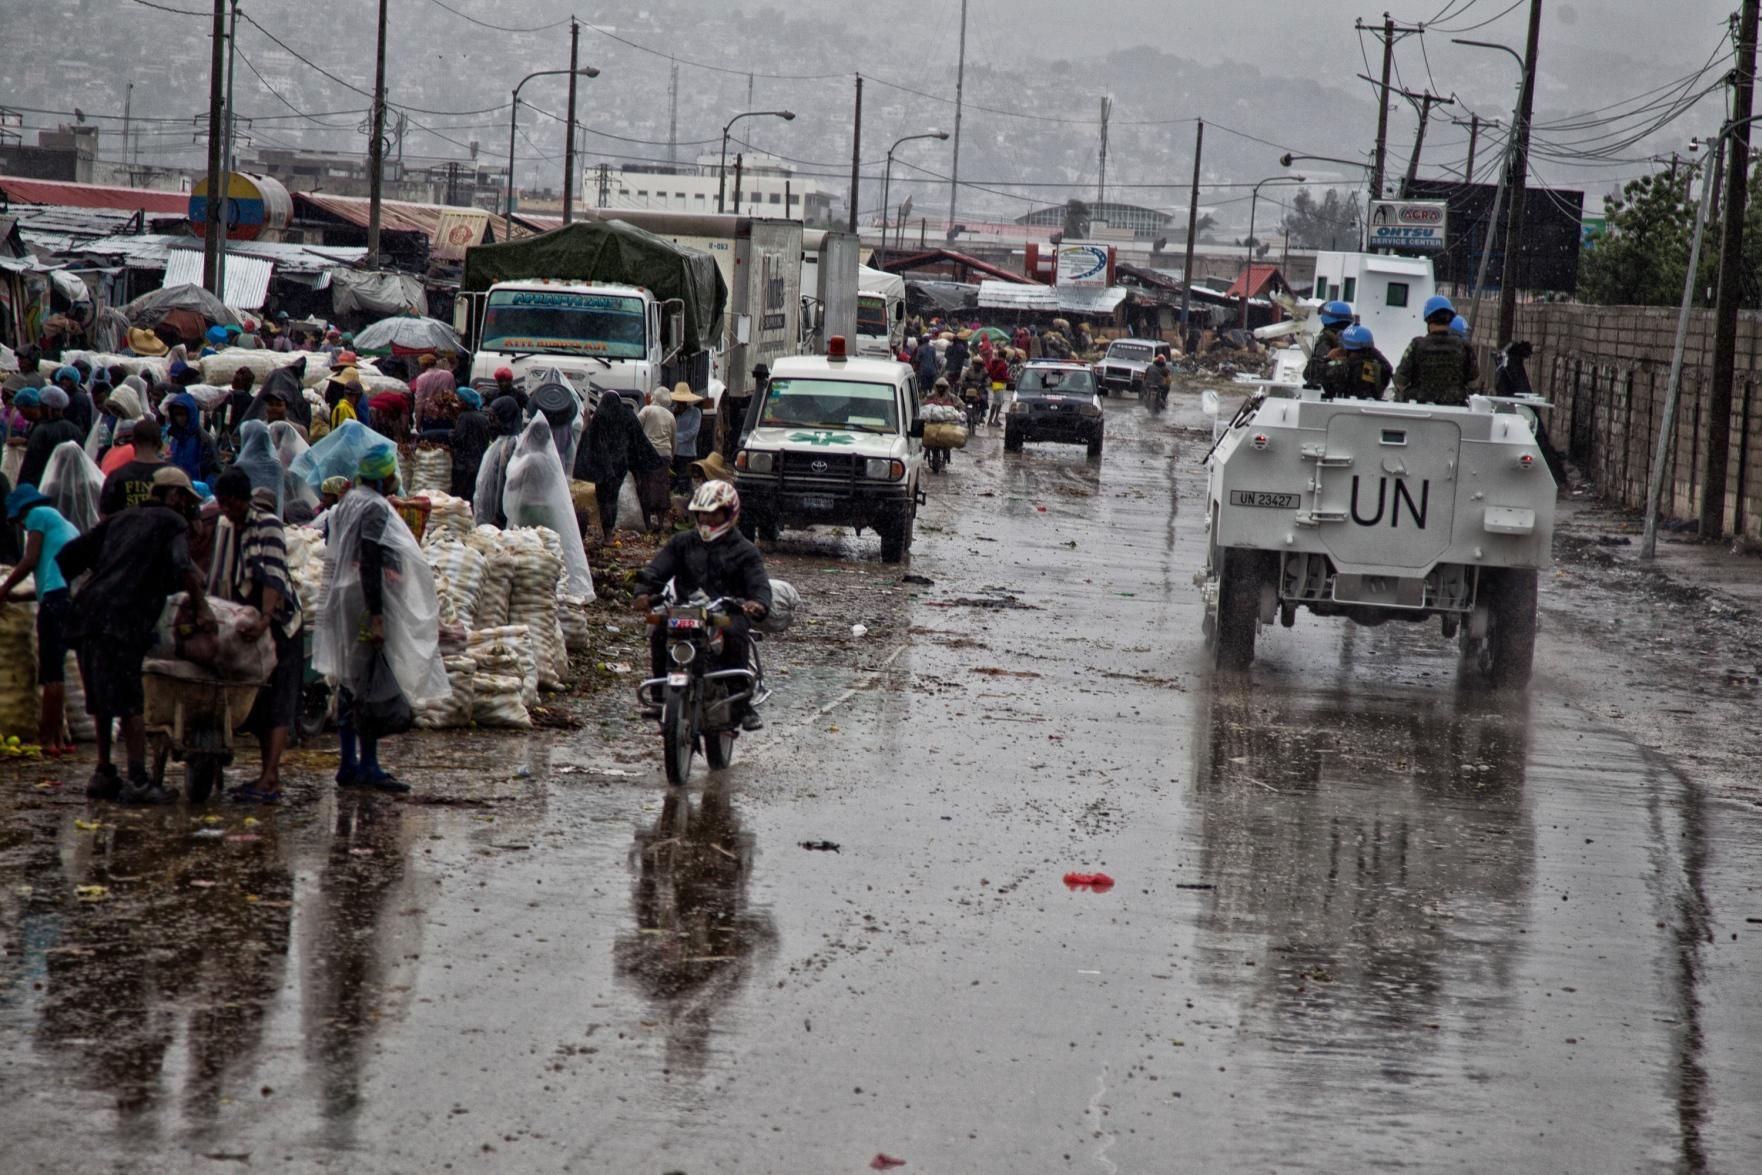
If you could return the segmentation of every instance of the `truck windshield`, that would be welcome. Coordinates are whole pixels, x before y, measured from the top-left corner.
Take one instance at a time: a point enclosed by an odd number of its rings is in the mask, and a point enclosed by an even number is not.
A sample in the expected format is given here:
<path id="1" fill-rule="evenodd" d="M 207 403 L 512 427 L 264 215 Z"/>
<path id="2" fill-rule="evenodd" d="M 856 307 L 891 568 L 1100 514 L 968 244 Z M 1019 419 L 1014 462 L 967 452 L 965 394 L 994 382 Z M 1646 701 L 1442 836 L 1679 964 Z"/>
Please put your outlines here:
<path id="1" fill-rule="evenodd" d="M 876 296 L 861 295 L 858 300 L 857 329 L 858 333 L 864 335 L 888 335 L 889 329 L 885 300 Z"/>
<path id="2" fill-rule="evenodd" d="M 774 379 L 769 385 L 763 410 L 758 423 L 760 427 L 785 427 L 851 429 L 861 431 L 894 432 L 898 425 L 895 388 L 891 383 L 864 383 L 818 379 Z"/>
<path id="3" fill-rule="evenodd" d="M 636 297 L 608 296 L 534 290 L 496 290 L 489 295 L 483 324 L 481 345 L 485 350 L 518 352 L 594 354 L 608 358 L 641 359 L 646 355 L 646 320 L 642 301 Z"/>
<path id="4" fill-rule="evenodd" d="M 1153 358 L 1153 349 L 1149 346 L 1142 344 L 1132 344 L 1116 343 L 1110 346 L 1105 357 L 1110 360 L 1150 362 Z"/>

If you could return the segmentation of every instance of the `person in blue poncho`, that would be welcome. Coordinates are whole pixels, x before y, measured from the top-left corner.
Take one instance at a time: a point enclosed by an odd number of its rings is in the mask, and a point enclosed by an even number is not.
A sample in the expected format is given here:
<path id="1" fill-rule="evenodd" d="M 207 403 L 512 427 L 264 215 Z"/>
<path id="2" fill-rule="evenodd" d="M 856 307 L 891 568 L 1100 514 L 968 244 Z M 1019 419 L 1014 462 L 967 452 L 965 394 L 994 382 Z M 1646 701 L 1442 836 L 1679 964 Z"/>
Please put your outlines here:
<path id="1" fill-rule="evenodd" d="M 221 469 L 214 439 L 201 427 L 200 407 L 189 392 L 179 392 L 168 399 L 164 406 L 167 420 L 165 454 L 168 463 L 182 469 L 192 481 L 213 481 Z"/>

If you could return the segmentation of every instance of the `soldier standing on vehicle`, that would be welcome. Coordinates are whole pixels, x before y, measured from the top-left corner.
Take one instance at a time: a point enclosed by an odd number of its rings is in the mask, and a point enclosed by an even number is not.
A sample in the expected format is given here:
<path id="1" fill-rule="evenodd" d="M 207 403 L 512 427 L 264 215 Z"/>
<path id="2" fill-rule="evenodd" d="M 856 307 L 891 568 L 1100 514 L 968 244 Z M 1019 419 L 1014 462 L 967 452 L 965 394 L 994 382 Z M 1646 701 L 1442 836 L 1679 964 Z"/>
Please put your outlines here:
<path id="1" fill-rule="evenodd" d="M 1435 295 L 1424 304 L 1424 317 L 1428 332 L 1411 342 L 1394 375 L 1395 398 L 1399 401 L 1455 406 L 1465 405 L 1469 391 L 1479 380 L 1478 369 L 1472 352 L 1462 338 L 1452 332 L 1450 325 L 1456 314 L 1451 302 L 1441 295 Z"/>
<path id="2" fill-rule="evenodd" d="M 1304 372 L 1305 385 L 1325 387 L 1328 364 L 1341 345 L 1341 337 L 1344 331 L 1353 324 L 1353 309 L 1344 301 L 1334 300 L 1324 303 L 1318 315 L 1322 325 Z"/>
<path id="3" fill-rule="evenodd" d="M 1393 365 L 1374 345 L 1373 332 L 1361 325 L 1352 325 L 1342 333 L 1340 349 L 1334 353 L 1338 357 L 1329 360 L 1322 381 L 1325 398 L 1343 398 L 1382 399 L 1394 373 Z"/>

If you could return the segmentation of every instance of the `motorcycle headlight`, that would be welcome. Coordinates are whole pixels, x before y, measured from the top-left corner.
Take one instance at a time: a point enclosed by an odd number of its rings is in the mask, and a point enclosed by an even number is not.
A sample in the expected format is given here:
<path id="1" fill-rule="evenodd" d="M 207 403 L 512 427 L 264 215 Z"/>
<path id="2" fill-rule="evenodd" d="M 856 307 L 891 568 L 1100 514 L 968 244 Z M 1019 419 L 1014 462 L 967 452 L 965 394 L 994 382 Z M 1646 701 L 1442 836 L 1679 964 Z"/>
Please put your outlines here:
<path id="1" fill-rule="evenodd" d="M 694 659 L 696 650 L 694 645 L 688 641 L 675 642 L 671 647 L 670 654 L 672 659 L 675 664 L 683 666 L 688 664 Z"/>
<path id="2" fill-rule="evenodd" d="M 737 463 L 737 467 L 745 469 L 750 472 L 760 474 L 768 474 L 773 472 L 775 456 L 771 451 L 751 451 L 743 450 Z"/>
<path id="3" fill-rule="evenodd" d="M 865 461 L 865 476 L 871 479 L 886 480 L 896 480 L 904 475 L 904 466 L 902 462 L 883 458 L 870 458 Z"/>

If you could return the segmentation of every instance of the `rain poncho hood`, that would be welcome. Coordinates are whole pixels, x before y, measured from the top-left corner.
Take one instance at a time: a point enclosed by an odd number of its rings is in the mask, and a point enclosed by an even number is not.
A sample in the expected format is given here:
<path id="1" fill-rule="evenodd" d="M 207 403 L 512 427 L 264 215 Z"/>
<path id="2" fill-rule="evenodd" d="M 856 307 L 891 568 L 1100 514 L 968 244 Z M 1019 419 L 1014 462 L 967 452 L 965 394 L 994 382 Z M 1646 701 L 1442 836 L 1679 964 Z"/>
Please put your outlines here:
<path id="1" fill-rule="evenodd" d="M 240 449 L 232 464 L 247 474 L 253 491 L 268 490 L 275 495 L 277 516 L 285 510 L 284 470 L 276 454 L 269 427 L 261 420 L 249 420 L 242 425 L 240 431 Z"/>
<path id="2" fill-rule="evenodd" d="M 492 428 L 488 417 L 482 412 L 473 410 L 462 413 L 455 422 L 449 441 L 452 459 L 451 469 L 452 479 L 451 492 L 456 496 L 470 498 L 474 490 L 477 475 L 492 438 Z"/>
<path id="3" fill-rule="evenodd" d="M 568 481 L 556 451 L 549 423 L 540 414 L 529 423 L 518 442 L 507 468 L 502 508 L 510 528 L 544 526 L 559 534 L 571 594 L 591 601 L 595 596 L 589 564 L 581 541 Z"/>
<path id="4" fill-rule="evenodd" d="M 381 446 L 392 447 L 392 441 L 356 419 L 344 422 L 294 460 L 290 471 L 307 486 L 316 491 L 328 477 L 341 476 L 353 482 L 356 478 L 362 456 L 370 450 Z"/>
<path id="5" fill-rule="evenodd" d="M 361 486 L 350 490 L 329 513 L 327 549 L 328 584 L 318 612 L 313 651 L 314 669 L 340 685 L 354 689 L 369 660 L 357 655 L 367 605 L 360 572 L 363 542 L 376 541 L 387 550 L 398 574 L 383 576 L 384 654 L 403 694 L 412 705 L 446 698 L 451 692 L 438 648 L 439 610 L 432 573 L 419 544 L 384 495 Z"/>
<path id="6" fill-rule="evenodd" d="M 166 457 L 168 462 L 179 467 L 195 481 L 201 477 L 202 440 L 200 407 L 194 396 L 187 392 L 179 392 L 166 400 L 167 434 Z M 186 410 L 185 422 L 181 425 L 171 418 L 171 409 L 181 407 Z"/>
<path id="7" fill-rule="evenodd" d="M 311 407 L 304 394 L 303 383 L 306 361 L 303 357 L 291 364 L 277 368 L 266 377 L 244 416 L 246 420 L 264 418 L 266 398 L 280 394 L 287 402 L 287 418 L 309 432 L 311 423 Z"/>
<path id="8" fill-rule="evenodd" d="M 39 488 L 58 512 L 83 535 L 99 522 L 99 496 L 105 477 L 78 443 L 70 440 L 55 447 L 47 463 Z"/>
<path id="9" fill-rule="evenodd" d="M 134 423 L 144 412 L 143 395 L 139 393 L 125 380 L 123 386 L 116 387 L 106 402 L 105 409 L 94 421 L 87 435 L 84 448 L 87 457 L 96 463 L 115 444 L 118 435 L 125 436 Z"/>

